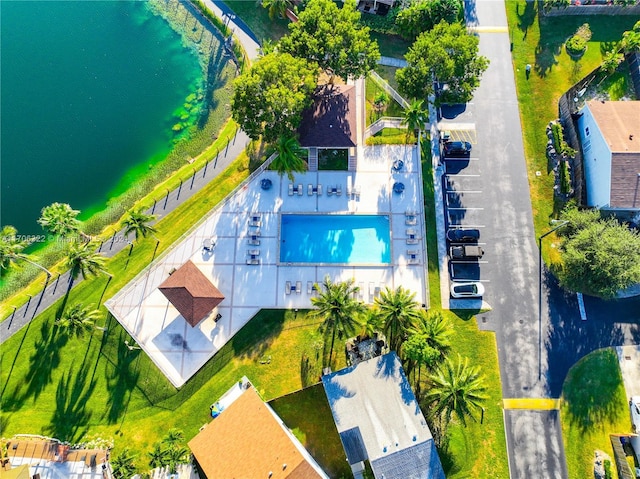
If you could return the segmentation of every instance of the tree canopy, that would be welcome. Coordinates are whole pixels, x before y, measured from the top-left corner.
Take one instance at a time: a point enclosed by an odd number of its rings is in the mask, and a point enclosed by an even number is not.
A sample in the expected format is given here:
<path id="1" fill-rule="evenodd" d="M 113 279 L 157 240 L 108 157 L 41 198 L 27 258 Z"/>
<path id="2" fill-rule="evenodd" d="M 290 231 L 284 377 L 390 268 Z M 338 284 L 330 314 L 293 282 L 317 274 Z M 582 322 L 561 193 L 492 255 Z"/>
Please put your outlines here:
<path id="1" fill-rule="evenodd" d="M 453 23 L 462 19 L 462 9 L 463 5 L 461 0 L 422 0 L 411 4 L 399 12 L 395 22 L 401 35 L 408 40 L 414 41 L 421 32 L 429 30 L 444 20 L 449 23 Z"/>
<path id="2" fill-rule="evenodd" d="M 601 219 L 596 211 L 579 211 L 574 209 L 564 213 L 563 218 L 570 222 L 558 232 L 565 237 L 560 249 L 563 264 L 559 276 L 562 286 L 570 290 L 613 299 L 617 292 L 640 282 L 640 234 L 632 231 L 614 219 Z"/>
<path id="3" fill-rule="evenodd" d="M 259 59 L 248 72 L 244 73 L 234 81 L 234 93 L 231 104 L 233 118 L 252 139 L 258 139 L 261 135 L 265 141 L 272 142 L 283 136 L 289 135 L 300 125 L 303 110 L 311 105 L 313 92 L 317 84 L 318 69 L 316 65 L 302 58 L 295 58 L 287 53 L 271 53 Z"/>
<path id="4" fill-rule="evenodd" d="M 280 42 L 280 49 L 297 57 L 308 59 L 315 62 L 323 69 L 346 80 L 349 77 L 361 77 L 374 68 L 380 56 L 377 43 L 369 36 L 369 28 L 359 24 L 360 14 L 356 9 L 356 0 L 346 0 L 341 9 L 331 0 L 310 0 L 305 10 L 300 13 L 298 22 L 289 23 L 290 34 L 282 38 Z"/>
<path id="5" fill-rule="evenodd" d="M 447 85 L 447 89 L 440 91 L 438 101 L 442 103 L 463 103 L 471 100 L 473 92 L 479 85 L 481 75 L 488 67 L 489 63 L 488 59 L 478 54 L 478 38 L 468 33 L 463 25 L 457 23 L 449 24 L 442 21 L 431 30 L 420 34 L 405 56 L 408 63 L 407 67 L 400 69 L 396 72 L 396 78 L 401 91 L 413 98 L 424 99 L 434 92 L 434 81 Z"/>

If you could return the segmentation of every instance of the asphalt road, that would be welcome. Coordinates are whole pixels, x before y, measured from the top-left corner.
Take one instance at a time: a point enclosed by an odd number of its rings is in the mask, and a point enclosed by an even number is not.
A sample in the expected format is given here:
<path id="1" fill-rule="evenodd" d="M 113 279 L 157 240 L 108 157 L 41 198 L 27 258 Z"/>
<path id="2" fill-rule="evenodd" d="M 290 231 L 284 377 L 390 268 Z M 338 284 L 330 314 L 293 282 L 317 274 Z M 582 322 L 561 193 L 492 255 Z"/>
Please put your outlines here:
<path id="1" fill-rule="evenodd" d="M 443 184 L 448 223 L 479 228 L 485 255 L 477 265 L 453 265 L 454 272 L 466 278 L 483 281 L 486 289 L 484 300 L 494 307 L 492 311 L 478 316 L 480 329 L 495 331 L 504 398 L 559 398 L 566 375 L 572 365 L 589 352 L 602 347 L 639 343 L 640 298 L 611 302 L 585 297 L 586 321 L 581 320 L 575 294 L 565 293 L 546 269 L 540 272 L 520 123 L 504 3 L 491 0 L 465 3 L 467 24 L 476 28 L 480 39 L 480 53 L 490 59 L 491 63 L 471 103 L 442 109 L 440 130 L 451 128 L 453 139 L 471 141 L 473 148 L 469 161 L 445 160 L 446 174 Z M 550 478 L 566 478 L 568 474 L 558 411 L 512 409 L 503 411 L 511 479 Z M 525 75 L 523 64 L 519 71 Z"/>

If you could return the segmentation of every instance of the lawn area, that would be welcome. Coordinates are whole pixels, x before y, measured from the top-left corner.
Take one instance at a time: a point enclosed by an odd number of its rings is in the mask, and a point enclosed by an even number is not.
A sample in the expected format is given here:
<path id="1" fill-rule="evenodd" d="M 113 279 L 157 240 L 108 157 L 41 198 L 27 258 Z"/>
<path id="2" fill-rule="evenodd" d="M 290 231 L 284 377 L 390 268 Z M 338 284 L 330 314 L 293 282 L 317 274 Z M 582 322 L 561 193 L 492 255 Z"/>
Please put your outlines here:
<path id="1" fill-rule="evenodd" d="M 70 339 L 53 326 L 53 311 L 38 317 L 24 331 L 7 341 L 2 348 L 2 371 L 0 377 L 3 384 L 1 425 L 4 436 L 20 433 L 47 434 L 63 440 L 77 441 L 87 433 L 115 438 L 115 454 L 125 446 L 130 447 L 138 457 L 137 464 L 143 471 L 147 466 L 145 453 L 160 436 L 157 425 L 162 424 L 164 430 L 173 427 L 182 428 L 187 439 L 193 437 L 201 426 L 209 421 L 209 406 L 244 374 L 251 380 L 265 400 L 281 396 L 318 381 L 322 367 L 323 343 L 317 321 L 311 321 L 305 313 L 277 310 L 263 310 L 233 337 L 211 361 L 180 390 L 173 388 L 145 354 L 138 350 L 129 351 L 123 343 L 129 337 L 114 319 L 107 320 L 108 331 L 103 338 L 99 332 L 84 339 Z M 334 370 L 344 367 L 344 355 L 334 354 Z M 261 364 L 262 358 L 271 358 L 268 364 Z"/>
<path id="2" fill-rule="evenodd" d="M 268 11 L 255 1 L 239 0 L 225 0 L 224 3 L 232 9 L 234 13 L 244 21 L 259 40 L 261 45 L 266 38 L 273 41 L 277 41 L 283 36 L 288 33 L 288 19 L 274 18 L 273 20 L 269 18 Z"/>
<path id="3" fill-rule="evenodd" d="M 367 76 L 365 83 L 366 111 L 366 125 L 368 126 L 383 116 L 396 117 L 403 117 L 404 110 L 402 107 L 391 95 L 387 94 L 389 99 L 384 110 L 378 113 L 374 107 L 374 102 L 378 94 L 385 92 L 371 77 Z"/>
<path id="4" fill-rule="evenodd" d="M 317 384 L 300 391 L 272 400 L 270 404 L 294 434 L 318 462 L 323 469 L 333 478 L 351 478 L 352 474 L 343 449 L 322 384 Z"/>
<path id="5" fill-rule="evenodd" d="M 371 38 L 377 41 L 381 56 L 403 59 L 411 44 L 398 35 L 383 34 L 372 30 L 370 33 Z"/>
<path id="6" fill-rule="evenodd" d="M 609 438 L 610 433 L 631 433 L 631 424 L 628 404 L 616 352 L 610 348 L 593 351 L 572 367 L 563 386 L 561 417 L 563 437 L 570 479 L 580 479 L 593 476 L 593 461 L 595 449 L 600 449 L 613 457 L 613 452 Z M 614 479 L 618 474 L 613 466 Z"/>
<path id="7" fill-rule="evenodd" d="M 539 17 L 537 10 L 539 2 L 515 0 L 506 3 L 508 21 L 513 46 L 512 55 L 521 119 L 536 234 L 539 235 L 549 229 L 549 219 L 556 217 L 558 205 L 554 205 L 553 190 L 554 180 L 553 171 L 548 170 L 545 149 L 547 138 L 545 132 L 546 124 L 558 116 L 558 99 L 569 87 L 600 65 L 603 56 L 600 49 L 608 43 L 620 40 L 623 32 L 630 29 L 639 18 L 635 16 L 610 16 L 606 15 Z M 593 36 L 583 57 L 575 62 L 565 51 L 563 43 L 582 23 L 589 23 Z M 554 241 L 547 241 L 543 253 L 546 260 L 558 261 L 557 253 L 552 256 L 550 244 Z M 533 68 L 529 80 L 525 74 L 525 64 L 532 64 Z M 542 172 L 542 176 L 536 177 L 536 171 Z"/>

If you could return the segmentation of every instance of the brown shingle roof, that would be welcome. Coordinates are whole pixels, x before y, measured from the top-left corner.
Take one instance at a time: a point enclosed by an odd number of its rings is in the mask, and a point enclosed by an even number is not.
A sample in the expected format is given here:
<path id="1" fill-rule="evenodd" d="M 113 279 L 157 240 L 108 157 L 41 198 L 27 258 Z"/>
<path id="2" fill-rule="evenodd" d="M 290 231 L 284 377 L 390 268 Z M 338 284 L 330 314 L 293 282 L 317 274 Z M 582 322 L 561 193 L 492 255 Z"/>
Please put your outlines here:
<path id="1" fill-rule="evenodd" d="M 640 153 L 612 153 L 611 175 L 610 206 L 613 208 L 632 209 L 636 209 L 640 208 Z"/>
<path id="2" fill-rule="evenodd" d="M 304 111 L 301 124 L 299 128 L 300 144 L 304 147 L 333 147 L 346 148 L 356 146 L 356 120 L 355 89 L 353 85 L 323 85 L 316 90 L 312 107 Z"/>
<path id="3" fill-rule="evenodd" d="M 177 270 L 165 281 L 158 288 L 193 328 L 212 311 L 225 297 L 191 261 L 188 261 Z"/>
<path id="4" fill-rule="evenodd" d="M 250 387 L 188 443 L 198 463 L 208 479 L 267 479 L 272 471 L 271 479 L 314 479 L 322 477 L 303 456 L 291 439 L 283 429 L 279 421 L 260 398 L 254 388 Z"/>
<path id="5" fill-rule="evenodd" d="M 605 140 L 609 146 L 612 153 L 621 152 L 635 152 L 640 153 L 640 101 L 597 101 L 588 101 L 587 104 Z"/>

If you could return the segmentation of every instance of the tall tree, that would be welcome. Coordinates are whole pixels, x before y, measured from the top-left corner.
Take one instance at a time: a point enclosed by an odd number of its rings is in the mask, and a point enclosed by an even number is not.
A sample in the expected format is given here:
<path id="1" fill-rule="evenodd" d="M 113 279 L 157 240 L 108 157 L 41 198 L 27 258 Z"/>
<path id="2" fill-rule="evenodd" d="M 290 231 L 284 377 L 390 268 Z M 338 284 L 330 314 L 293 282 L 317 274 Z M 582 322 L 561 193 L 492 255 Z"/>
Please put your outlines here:
<path id="1" fill-rule="evenodd" d="M 636 52 L 640 52 L 640 20 L 634 24 L 632 30 L 623 32 L 623 38 L 621 43 L 623 50 L 627 53 Z"/>
<path id="2" fill-rule="evenodd" d="M 375 67 L 380 56 L 377 43 L 370 38 L 369 28 L 359 24 L 360 14 L 356 9 L 356 0 L 345 0 L 342 8 L 338 8 L 337 4 L 331 0 L 310 0 L 299 16 L 299 21 L 289 24 L 290 34 L 280 40 L 280 49 L 300 58 L 306 58 L 317 63 L 324 70 L 345 80 L 349 77 L 361 78 Z"/>
<path id="3" fill-rule="evenodd" d="M 318 296 L 311 298 L 312 305 L 317 309 L 312 310 L 310 314 L 324 321 L 321 327 L 324 332 L 331 335 L 331 341 L 329 359 L 329 364 L 331 364 L 333 350 L 336 336 L 340 338 L 354 334 L 359 323 L 359 317 L 365 312 L 365 306 L 354 298 L 360 288 L 354 285 L 352 280 L 344 282 L 332 282 L 329 276 L 326 276 L 322 284 L 322 288 L 316 286 L 320 292 Z"/>
<path id="4" fill-rule="evenodd" d="M 124 447 L 111 461 L 113 476 L 116 479 L 130 479 L 136 472 L 136 467 L 134 461 L 135 457 L 128 448 Z"/>
<path id="5" fill-rule="evenodd" d="M 295 58 L 287 53 L 274 52 L 264 56 L 256 61 L 250 70 L 244 73 L 234 81 L 234 93 L 231 104 L 233 118 L 252 139 L 256 140 L 262 136 L 267 143 L 275 142 L 279 137 L 289 135 L 296 130 L 302 120 L 302 112 L 311 105 L 313 92 L 317 85 L 318 70 L 316 65 L 301 58 Z"/>
<path id="6" fill-rule="evenodd" d="M 440 312 L 433 312 L 426 314 L 421 314 L 415 324 L 408 329 L 408 339 L 402 346 L 402 355 L 411 362 L 412 367 L 418 366 L 418 376 L 420 376 L 420 370 L 422 365 L 426 366 L 430 369 L 445 360 L 451 348 L 451 338 L 453 331 L 449 322 Z"/>
<path id="7" fill-rule="evenodd" d="M 487 398 L 486 394 L 485 378 L 481 375 L 479 366 L 470 366 L 468 358 L 463 359 L 458 355 L 457 361 L 446 360 L 430 377 L 430 387 L 426 397 L 427 402 L 433 405 L 432 416 L 444 419 L 445 424 L 450 422 L 453 415 L 465 426 L 467 418 L 475 419 L 473 414 L 481 409 L 484 402 Z"/>
<path id="8" fill-rule="evenodd" d="M 569 224 L 570 233 L 564 238 L 560 248 L 562 264 L 559 274 L 561 285 L 567 289 L 607 298 L 613 298 L 621 290 L 640 282 L 640 235 L 613 219 L 599 220 L 585 223 L 579 229 Z"/>
<path id="9" fill-rule="evenodd" d="M 46 268 L 32 260 L 29 255 L 22 252 L 29 245 L 28 241 L 17 236 L 17 229 L 10 225 L 5 225 L 0 232 L 0 274 L 4 274 L 11 266 L 21 260 L 33 265 L 45 272 L 49 279 L 53 274 Z"/>
<path id="10" fill-rule="evenodd" d="M 306 172 L 307 166 L 302 157 L 304 152 L 295 136 L 291 134 L 288 134 L 283 136 L 279 137 L 275 145 L 278 155 L 273 161 L 271 165 L 281 176 L 287 174 L 289 179 L 293 182 L 294 178 L 293 172 Z"/>
<path id="11" fill-rule="evenodd" d="M 410 97 L 424 99 L 434 92 L 434 81 L 448 85 L 447 89 L 441 91 L 438 100 L 444 103 L 463 103 L 469 101 L 472 97 L 473 92 L 479 85 L 481 75 L 488 68 L 489 62 L 487 58 L 478 55 L 478 38 L 468 33 L 463 25 L 456 23 L 452 25 L 442 21 L 431 30 L 420 34 L 405 56 L 409 66 L 399 69 L 396 73 L 396 79 L 401 90 Z"/>
<path id="12" fill-rule="evenodd" d="M 383 330 L 387 338 L 388 343 L 391 349 L 399 353 L 401 344 L 410 327 L 416 324 L 423 313 L 420 308 L 420 306 L 415 300 L 415 294 L 401 286 L 394 290 L 387 288 L 381 292 L 380 296 L 375 299 L 375 310 L 383 325 Z"/>
<path id="13" fill-rule="evenodd" d="M 424 108 L 424 100 L 414 100 L 403 112 L 403 118 L 402 123 L 407 125 L 407 139 L 411 131 L 412 132 L 418 132 L 424 129 L 425 124 L 429 121 L 428 111 Z"/>
<path id="14" fill-rule="evenodd" d="M 295 3 L 291 0 L 262 0 L 260 5 L 264 8 L 268 10 L 269 19 L 273 19 L 277 17 L 282 19 L 286 18 L 286 13 L 287 9 L 292 9 Z"/>
<path id="15" fill-rule="evenodd" d="M 71 336 L 75 336 L 79 338 L 83 337 L 87 333 L 91 333 L 95 327 L 95 321 L 99 318 L 101 314 L 99 310 L 88 307 L 84 307 L 82 303 L 78 303 L 66 311 L 61 317 L 56 319 L 56 324 L 65 329 Z"/>
<path id="16" fill-rule="evenodd" d="M 97 245 L 92 242 L 85 243 L 71 242 L 68 247 L 66 265 L 70 270 L 72 280 L 70 286 L 73 282 L 81 274 L 84 280 L 88 276 L 96 276 L 108 272 L 105 265 L 106 259 L 102 254 L 97 251 Z"/>
<path id="17" fill-rule="evenodd" d="M 84 238 L 88 238 L 81 230 L 81 224 L 77 217 L 80 211 L 72 209 L 69 204 L 55 202 L 41 210 L 41 216 L 38 220 L 39 224 L 50 233 L 61 236 L 67 236 L 73 234 L 80 234 Z"/>
<path id="18" fill-rule="evenodd" d="M 404 8 L 399 12 L 395 22 L 398 30 L 403 37 L 410 41 L 414 41 L 418 35 L 424 31 L 430 30 L 443 20 L 449 23 L 453 23 L 462 19 L 462 14 L 463 2 L 460 0 L 420 0 L 422 1 L 412 2 L 408 7 Z"/>
<path id="19" fill-rule="evenodd" d="M 137 242 L 141 237 L 146 238 L 149 234 L 153 234 L 157 231 L 149 224 L 156 219 L 156 215 L 146 213 L 144 207 L 139 207 L 130 211 L 129 212 L 127 217 L 124 221 L 123 225 L 125 228 L 124 236 L 128 236 L 133 231 Z"/>

